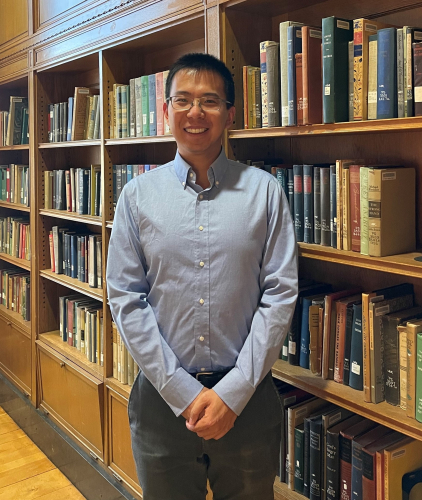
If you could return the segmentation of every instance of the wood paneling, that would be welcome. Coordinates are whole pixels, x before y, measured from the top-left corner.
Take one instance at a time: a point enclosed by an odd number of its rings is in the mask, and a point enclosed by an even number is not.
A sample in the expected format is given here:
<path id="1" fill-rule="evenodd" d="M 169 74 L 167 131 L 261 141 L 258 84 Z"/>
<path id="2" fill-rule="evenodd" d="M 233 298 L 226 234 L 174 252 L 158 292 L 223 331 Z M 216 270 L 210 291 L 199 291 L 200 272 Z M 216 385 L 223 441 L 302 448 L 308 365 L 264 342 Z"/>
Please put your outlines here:
<path id="1" fill-rule="evenodd" d="M 15 39 L 22 35 L 25 35 L 28 31 L 28 4 L 27 0 L 0 0 L 0 45 Z"/>
<path id="2" fill-rule="evenodd" d="M 89 0 L 59 0 L 61 1 L 53 0 L 40 0 L 37 2 L 39 24 L 42 25 L 56 17 L 66 13 L 68 11 L 74 7 L 78 6 L 82 6 L 82 4 L 91 3 Z"/>

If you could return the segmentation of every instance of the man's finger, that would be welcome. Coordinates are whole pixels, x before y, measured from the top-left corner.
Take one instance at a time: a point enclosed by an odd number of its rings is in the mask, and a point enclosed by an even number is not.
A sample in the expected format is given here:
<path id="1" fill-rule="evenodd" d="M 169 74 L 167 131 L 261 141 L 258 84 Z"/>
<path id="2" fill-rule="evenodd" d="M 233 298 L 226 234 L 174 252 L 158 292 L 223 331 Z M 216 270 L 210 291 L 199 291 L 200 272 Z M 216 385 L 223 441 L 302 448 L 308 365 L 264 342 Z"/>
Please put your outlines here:
<path id="1" fill-rule="evenodd" d="M 197 401 L 195 401 L 190 413 L 189 423 L 192 425 L 196 424 L 200 418 L 200 417 L 204 415 L 205 410 L 208 404 L 207 401 L 206 401 L 199 397 Z"/>

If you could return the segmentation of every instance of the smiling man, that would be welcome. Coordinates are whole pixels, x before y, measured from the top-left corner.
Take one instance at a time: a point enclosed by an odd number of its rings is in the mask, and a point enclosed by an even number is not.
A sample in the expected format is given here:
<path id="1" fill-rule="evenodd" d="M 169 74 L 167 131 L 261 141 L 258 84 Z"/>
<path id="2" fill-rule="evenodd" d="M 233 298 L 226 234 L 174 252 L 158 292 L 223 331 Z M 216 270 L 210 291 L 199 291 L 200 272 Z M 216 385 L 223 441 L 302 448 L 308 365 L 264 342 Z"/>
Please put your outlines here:
<path id="1" fill-rule="evenodd" d="M 276 179 L 264 171 L 228 160 L 221 146 L 223 133 L 234 119 L 234 84 L 230 72 L 221 61 L 207 54 L 187 54 L 174 64 L 168 75 L 164 113 L 179 148 L 173 161 L 136 178 L 124 187 L 117 206 L 108 253 L 107 282 L 111 311 L 125 344 L 141 369 L 132 389 L 129 402 L 129 414 L 133 452 L 145 500 L 205 500 L 207 477 L 213 491 L 214 500 L 272 500 L 280 443 L 280 403 L 270 372 L 289 327 L 297 296 L 297 261 L 295 237 L 287 201 Z"/>

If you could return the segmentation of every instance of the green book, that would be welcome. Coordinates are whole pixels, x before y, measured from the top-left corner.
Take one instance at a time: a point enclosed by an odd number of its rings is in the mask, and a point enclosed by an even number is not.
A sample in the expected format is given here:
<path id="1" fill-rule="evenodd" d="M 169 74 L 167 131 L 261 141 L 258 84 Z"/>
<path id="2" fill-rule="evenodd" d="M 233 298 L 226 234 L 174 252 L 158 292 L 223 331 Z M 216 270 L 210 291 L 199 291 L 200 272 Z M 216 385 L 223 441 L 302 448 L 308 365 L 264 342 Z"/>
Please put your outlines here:
<path id="1" fill-rule="evenodd" d="M 24 107 L 22 111 L 22 127 L 21 140 L 21 144 L 29 144 L 28 129 L 28 121 L 29 117 L 28 108 Z"/>
<path id="2" fill-rule="evenodd" d="M 150 123 L 149 116 L 149 86 L 148 75 L 141 76 L 141 93 L 142 115 L 142 136 L 150 136 L 149 121 Z"/>
<path id="3" fill-rule="evenodd" d="M 416 388 L 416 419 L 418 422 L 422 422 L 422 333 L 417 333 L 417 359 Z"/>
<path id="4" fill-rule="evenodd" d="M 322 19 L 322 53 L 323 87 L 323 123 L 345 122 L 349 120 L 349 65 L 348 61 L 349 41 L 353 40 L 353 25 L 352 21 L 337 18 L 334 16 Z"/>
<path id="5" fill-rule="evenodd" d="M 300 494 L 303 494 L 304 478 L 304 422 L 295 428 L 294 443 L 295 448 L 294 461 L 294 491 Z"/>

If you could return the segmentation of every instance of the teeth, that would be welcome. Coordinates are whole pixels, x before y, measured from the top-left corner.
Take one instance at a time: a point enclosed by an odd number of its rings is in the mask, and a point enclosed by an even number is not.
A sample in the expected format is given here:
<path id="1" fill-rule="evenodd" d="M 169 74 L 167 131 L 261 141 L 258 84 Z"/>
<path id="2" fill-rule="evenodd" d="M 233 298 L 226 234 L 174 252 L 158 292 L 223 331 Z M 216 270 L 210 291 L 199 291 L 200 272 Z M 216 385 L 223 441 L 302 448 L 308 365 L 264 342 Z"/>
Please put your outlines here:
<path id="1" fill-rule="evenodd" d="M 192 129 L 194 128 L 190 128 L 185 130 L 190 133 L 197 134 L 202 133 L 208 129 L 204 128 L 200 128 Z"/>

